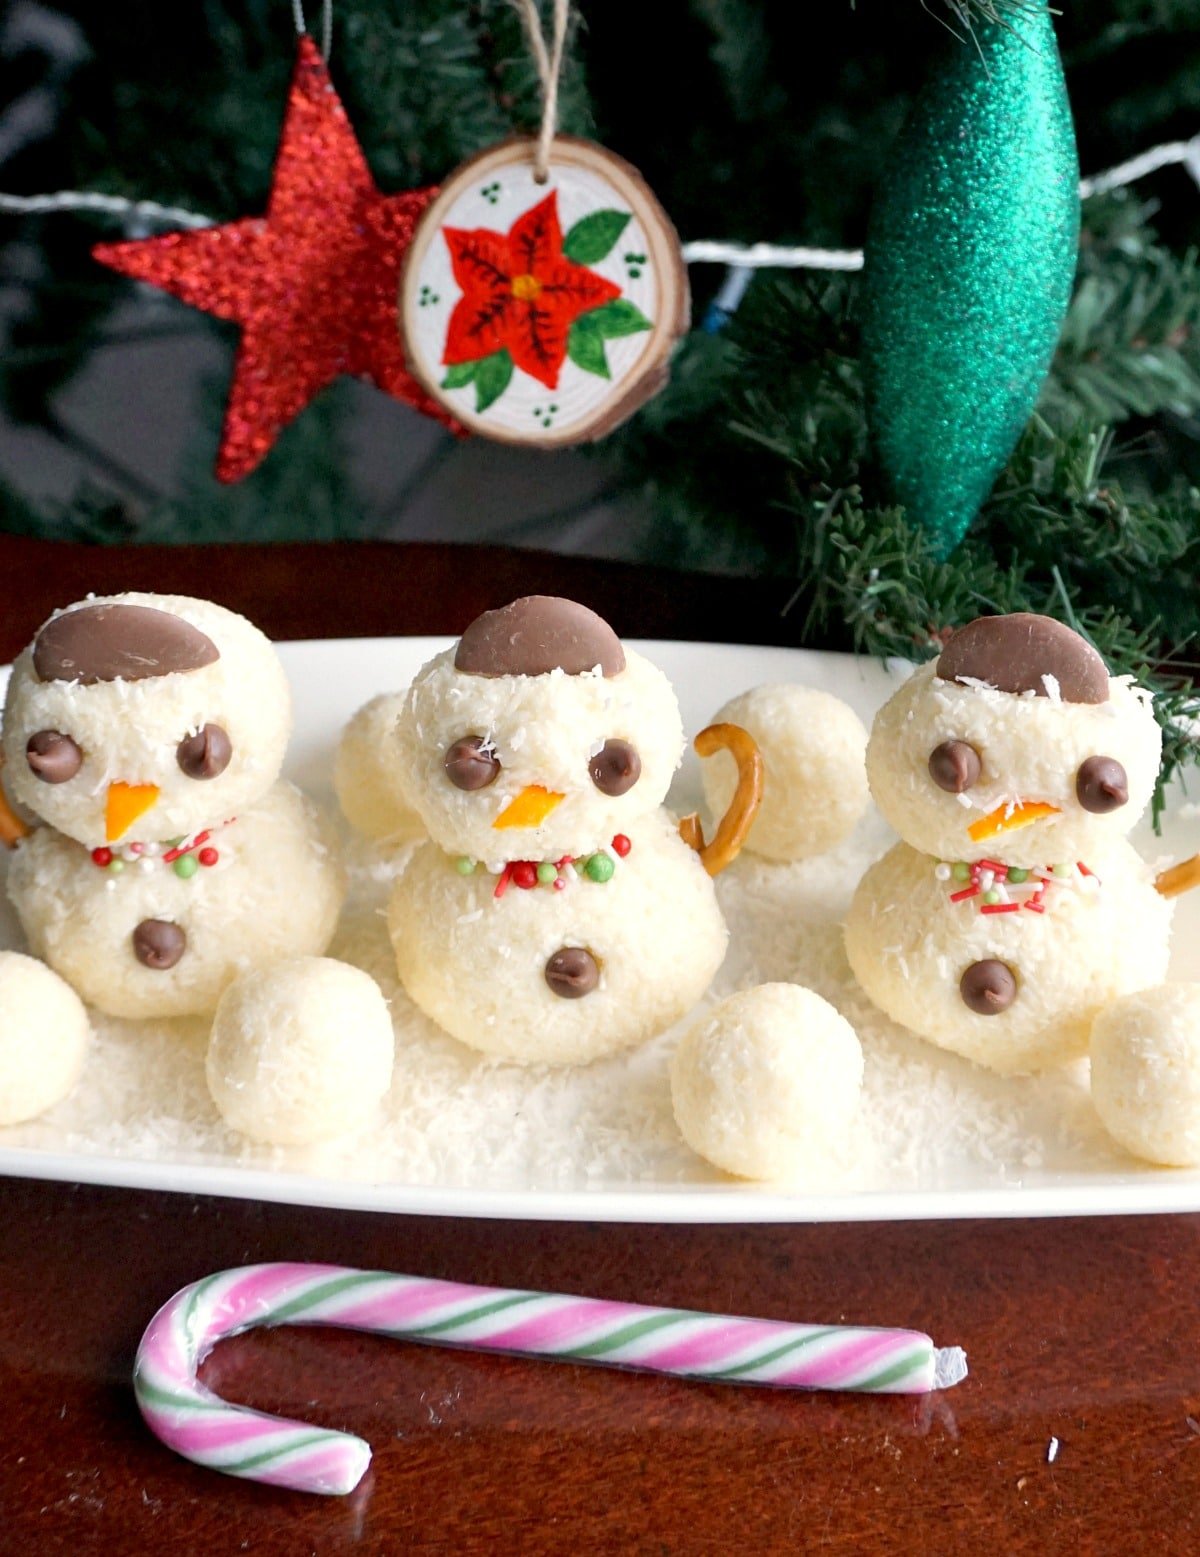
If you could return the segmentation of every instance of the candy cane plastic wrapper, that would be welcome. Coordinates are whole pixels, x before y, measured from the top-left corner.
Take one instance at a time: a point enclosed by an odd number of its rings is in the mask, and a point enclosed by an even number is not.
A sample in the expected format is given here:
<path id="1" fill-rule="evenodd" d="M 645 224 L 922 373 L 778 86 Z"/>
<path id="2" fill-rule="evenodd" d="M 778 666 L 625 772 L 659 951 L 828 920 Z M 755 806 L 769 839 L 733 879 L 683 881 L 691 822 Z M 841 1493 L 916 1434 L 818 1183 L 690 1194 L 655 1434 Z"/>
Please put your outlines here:
<path id="1" fill-rule="evenodd" d="M 370 1460 L 370 1446 L 353 1435 L 275 1417 L 223 1401 L 198 1380 L 197 1368 L 219 1340 L 255 1327 L 285 1324 L 326 1325 L 469 1349 L 531 1355 L 724 1382 L 751 1383 L 798 1389 L 923 1393 L 957 1384 L 968 1372 L 961 1348 L 936 1348 L 928 1337 L 916 1331 L 803 1325 L 471 1285 L 312 1264 L 278 1262 L 220 1272 L 181 1290 L 158 1311 L 141 1339 L 133 1384 L 140 1409 L 151 1431 L 171 1449 L 200 1465 L 271 1485 L 326 1494 L 346 1494 L 358 1484 Z"/>

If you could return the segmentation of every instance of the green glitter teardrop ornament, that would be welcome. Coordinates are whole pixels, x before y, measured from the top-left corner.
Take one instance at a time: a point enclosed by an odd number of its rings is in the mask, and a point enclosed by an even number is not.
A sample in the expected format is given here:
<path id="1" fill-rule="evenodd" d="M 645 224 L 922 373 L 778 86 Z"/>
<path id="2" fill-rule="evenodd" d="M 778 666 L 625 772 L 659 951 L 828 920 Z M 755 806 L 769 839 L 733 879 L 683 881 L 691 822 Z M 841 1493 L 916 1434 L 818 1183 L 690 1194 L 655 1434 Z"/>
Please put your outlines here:
<path id="1" fill-rule="evenodd" d="M 956 40 L 918 97 L 882 175 L 865 247 L 863 353 L 872 437 L 894 497 L 927 529 L 941 558 L 954 548 L 979 510 L 1033 411 L 1066 314 L 1076 262 L 1079 229 L 1078 160 L 1066 87 L 1050 16 L 1043 0 L 1024 9 L 1007 11 L 1002 22 L 977 24 L 973 39 Z"/>

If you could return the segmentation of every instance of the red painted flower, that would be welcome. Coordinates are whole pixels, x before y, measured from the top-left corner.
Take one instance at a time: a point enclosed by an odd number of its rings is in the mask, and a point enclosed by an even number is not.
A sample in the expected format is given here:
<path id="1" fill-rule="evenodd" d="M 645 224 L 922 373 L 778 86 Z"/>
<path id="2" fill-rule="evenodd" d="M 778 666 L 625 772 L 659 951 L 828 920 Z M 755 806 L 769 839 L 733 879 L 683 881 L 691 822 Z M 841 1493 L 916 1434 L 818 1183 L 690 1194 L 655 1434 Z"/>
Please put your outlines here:
<path id="1" fill-rule="evenodd" d="M 507 235 L 486 229 L 444 229 L 455 278 L 463 293 L 450 318 L 443 361 L 449 366 L 477 361 L 505 348 L 510 353 L 514 365 L 551 389 L 556 389 L 572 323 L 582 314 L 620 297 L 620 287 L 584 266 L 567 259 L 563 253 L 555 190 L 516 220 Z"/>

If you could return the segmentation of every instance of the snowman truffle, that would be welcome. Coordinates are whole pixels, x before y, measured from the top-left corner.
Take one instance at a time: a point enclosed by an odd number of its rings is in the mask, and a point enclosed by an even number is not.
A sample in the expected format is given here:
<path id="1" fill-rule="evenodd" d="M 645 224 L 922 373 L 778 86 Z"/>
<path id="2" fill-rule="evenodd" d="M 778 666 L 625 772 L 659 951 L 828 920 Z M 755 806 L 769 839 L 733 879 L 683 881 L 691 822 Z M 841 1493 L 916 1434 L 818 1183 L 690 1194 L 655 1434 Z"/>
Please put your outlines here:
<path id="1" fill-rule="evenodd" d="M 82 1071 L 91 1032 L 86 1010 L 75 992 L 47 966 L 31 957 L 9 951 L 0 952 L 0 1127 L 32 1119 L 62 1099 L 73 1087 Z"/>
<path id="2" fill-rule="evenodd" d="M 404 699 L 404 693 L 386 693 L 376 696 L 356 712 L 344 728 L 335 757 L 333 780 L 341 810 L 352 827 L 370 838 L 400 842 L 419 835 L 424 830 L 420 819 L 407 803 L 400 782 L 396 730 Z"/>
<path id="3" fill-rule="evenodd" d="M 227 1125 L 256 1140 L 275 1145 L 309 1144 L 355 1131 L 367 1124 L 390 1086 L 395 1038 L 386 1002 L 378 986 L 364 971 L 323 956 L 281 960 L 247 974 L 228 986 L 217 1008 L 206 1062 L 206 1077 L 211 1095 Z"/>
<path id="4" fill-rule="evenodd" d="M 742 799 L 713 846 L 689 846 L 662 802 L 684 746 L 681 719 L 672 689 L 660 670 L 622 644 L 608 624 L 577 602 L 535 595 L 482 615 L 467 629 L 457 647 L 434 659 L 415 677 L 397 730 L 406 792 L 432 836 L 414 854 L 394 887 L 388 923 L 401 979 L 410 997 L 448 1032 L 476 1049 L 521 1063 L 584 1063 L 644 1041 L 683 1016 L 702 995 L 725 954 L 727 933 L 710 880 L 752 818 L 752 800 Z M 758 776 L 758 755 L 749 741 L 743 758 Z"/>
<path id="5" fill-rule="evenodd" d="M 1200 984 L 1169 983 L 1129 995 L 1108 1005 L 1097 1017 L 1090 1034 L 1092 1100 L 1107 1131 L 1132 1154 L 1159 1165 L 1200 1166 Z"/>
<path id="6" fill-rule="evenodd" d="M 787 684 L 759 686 L 727 702 L 714 720 L 744 727 L 758 745 L 764 764 L 763 799 L 744 847 L 775 862 L 801 860 L 829 851 L 852 831 L 870 803 L 864 761 L 868 733 L 855 713 L 842 701 L 823 691 Z M 735 762 L 729 753 L 719 753 L 703 768 L 705 798 L 714 815 L 723 815 L 733 797 L 737 781 Z"/>
<path id="7" fill-rule="evenodd" d="M 1001 1073 L 1036 1070 L 1083 1056 L 1092 1019 L 1110 1000 L 1163 978 L 1172 908 L 1125 837 L 1151 798 L 1162 744 L 1147 694 L 1126 678 L 1111 678 L 1096 652 L 1078 634 L 1049 618 L 1018 614 L 974 621 L 951 636 L 937 662 L 916 672 L 877 715 L 868 745 L 867 768 L 873 797 L 904 840 L 870 870 L 857 888 L 846 924 L 846 951 L 860 985 L 885 1013 L 919 1035 Z"/>
<path id="8" fill-rule="evenodd" d="M 785 1178 L 835 1148 L 849 1129 L 860 1100 L 864 1064 L 861 1046 L 853 1029 L 829 1003 L 807 988 L 775 982 L 735 994 L 695 1021 L 681 1039 L 671 1063 L 672 1102 L 679 1129 L 692 1149 L 729 1173 L 752 1179 Z"/>
<path id="9" fill-rule="evenodd" d="M 334 927 L 345 887 L 331 838 L 305 797 L 278 777 L 291 726 L 290 698 L 282 666 L 267 639 L 247 621 L 217 605 L 184 597 L 140 594 L 86 600 L 51 617 L 18 660 L 9 684 L 2 721 L 5 775 L 17 796 L 46 823 L 21 842 L 8 874 L 7 889 L 31 945 L 91 1003 L 108 1014 L 138 1018 L 207 1013 L 236 974 L 277 955 L 323 952 Z"/>

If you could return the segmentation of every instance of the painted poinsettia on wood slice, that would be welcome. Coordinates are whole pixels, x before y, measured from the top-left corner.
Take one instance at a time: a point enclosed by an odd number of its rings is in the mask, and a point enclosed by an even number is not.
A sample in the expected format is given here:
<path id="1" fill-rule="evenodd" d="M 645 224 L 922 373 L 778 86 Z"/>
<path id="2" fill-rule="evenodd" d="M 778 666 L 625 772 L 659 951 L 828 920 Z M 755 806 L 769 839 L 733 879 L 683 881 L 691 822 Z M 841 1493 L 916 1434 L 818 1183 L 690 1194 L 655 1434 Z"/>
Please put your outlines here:
<path id="1" fill-rule="evenodd" d="M 489 149 L 453 174 L 416 233 L 401 288 L 402 328 L 413 372 L 452 414 L 476 431 L 503 441 L 551 446 L 601 437 L 666 382 L 670 347 L 689 321 L 687 283 L 674 230 L 638 174 L 624 162 L 589 142 L 556 139 L 547 182 L 535 180 L 531 141 L 519 140 Z"/>

